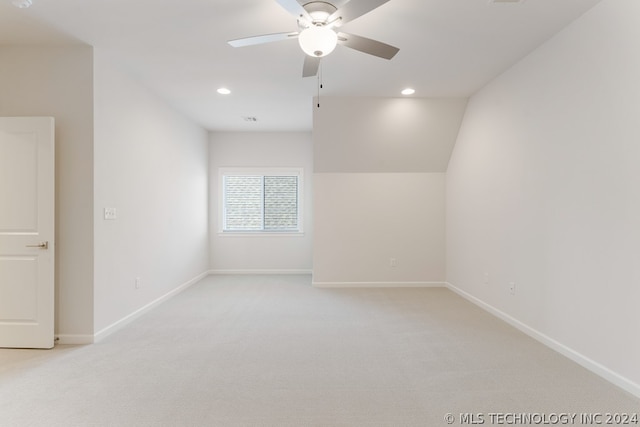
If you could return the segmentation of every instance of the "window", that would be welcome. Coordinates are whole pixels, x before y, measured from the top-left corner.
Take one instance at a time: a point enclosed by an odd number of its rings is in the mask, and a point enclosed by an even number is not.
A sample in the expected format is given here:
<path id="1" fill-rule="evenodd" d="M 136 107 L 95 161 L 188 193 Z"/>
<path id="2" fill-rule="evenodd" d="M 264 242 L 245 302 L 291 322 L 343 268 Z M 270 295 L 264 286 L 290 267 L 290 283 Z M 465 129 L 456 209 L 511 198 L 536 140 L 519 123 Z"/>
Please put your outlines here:
<path id="1" fill-rule="evenodd" d="M 220 169 L 222 203 L 222 232 L 257 233 L 289 233 L 302 232 L 301 205 L 302 169 Z"/>

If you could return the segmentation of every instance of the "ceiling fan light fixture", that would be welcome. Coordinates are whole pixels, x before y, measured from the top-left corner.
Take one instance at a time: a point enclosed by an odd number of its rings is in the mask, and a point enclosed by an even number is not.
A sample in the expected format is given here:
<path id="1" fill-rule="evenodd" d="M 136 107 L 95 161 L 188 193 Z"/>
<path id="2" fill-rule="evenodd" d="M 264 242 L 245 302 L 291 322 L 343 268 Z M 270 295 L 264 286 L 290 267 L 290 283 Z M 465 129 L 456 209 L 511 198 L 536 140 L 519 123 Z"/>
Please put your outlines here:
<path id="1" fill-rule="evenodd" d="M 331 53 L 336 47 L 338 38 L 336 32 L 331 29 L 321 25 L 316 26 L 311 26 L 305 29 L 300 33 L 298 38 L 301 49 L 308 55 L 314 57 L 323 57 Z"/>

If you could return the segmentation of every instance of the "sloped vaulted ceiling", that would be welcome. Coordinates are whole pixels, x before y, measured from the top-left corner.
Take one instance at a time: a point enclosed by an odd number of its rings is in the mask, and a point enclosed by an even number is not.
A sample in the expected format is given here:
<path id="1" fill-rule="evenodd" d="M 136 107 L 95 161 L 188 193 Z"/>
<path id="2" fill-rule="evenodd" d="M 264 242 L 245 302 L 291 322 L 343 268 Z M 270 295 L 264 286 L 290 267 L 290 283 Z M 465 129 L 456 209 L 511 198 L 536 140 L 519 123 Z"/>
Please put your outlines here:
<path id="1" fill-rule="evenodd" d="M 179 110 L 207 129 L 231 131 L 310 130 L 312 125 L 312 98 L 317 92 L 316 78 L 301 78 L 303 54 L 295 40 L 233 49 L 226 40 L 260 34 L 297 30 L 295 19 L 274 0 L 33 0 L 33 7 L 16 9 L 9 0 L 0 0 L 0 45 L 34 43 L 54 44 L 69 43 L 86 43 L 101 51 Z M 416 89 L 415 97 L 467 97 L 594 5 L 600 0 L 529 0 L 519 3 L 496 4 L 486 0 L 391 0 L 373 11 L 346 24 L 344 31 L 383 41 L 401 48 L 391 62 L 342 47 L 323 60 L 322 71 L 324 85 L 322 97 L 395 97 L 408 84 Z M 222 85 L 232 90 L 231 95 L 223 96 L 215 92 Z M 243 119 L 248 116 L 258 119 L 249 123 Z"/>

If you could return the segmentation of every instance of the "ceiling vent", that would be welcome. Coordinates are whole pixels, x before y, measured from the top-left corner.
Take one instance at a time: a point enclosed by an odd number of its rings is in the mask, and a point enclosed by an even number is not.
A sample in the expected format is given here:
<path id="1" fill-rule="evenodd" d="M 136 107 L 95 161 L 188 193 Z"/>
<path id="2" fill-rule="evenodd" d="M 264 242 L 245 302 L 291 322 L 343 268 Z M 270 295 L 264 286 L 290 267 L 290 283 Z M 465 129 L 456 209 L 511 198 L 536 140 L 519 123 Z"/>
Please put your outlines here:
<path id="1" fill-rule="evenodd" d="M 13 0 L 12 3 L 15 7 L 22 8 L 29 8 L 32 4 L 32 0 Z"/>

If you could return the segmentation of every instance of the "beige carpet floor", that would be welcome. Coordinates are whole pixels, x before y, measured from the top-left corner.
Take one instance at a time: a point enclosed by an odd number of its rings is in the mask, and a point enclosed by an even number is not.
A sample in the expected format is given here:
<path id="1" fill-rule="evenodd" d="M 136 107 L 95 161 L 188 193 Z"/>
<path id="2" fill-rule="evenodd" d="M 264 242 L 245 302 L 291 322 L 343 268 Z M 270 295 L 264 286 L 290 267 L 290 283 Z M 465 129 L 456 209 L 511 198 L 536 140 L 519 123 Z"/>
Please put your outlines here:
<path id="1" fill-rule="evenodd" d="M 0 349 L 0 426 L 432 426 L 449 425 L 444 418 L 451 413 L 452 426 L 483 420 L 485 425 L 497 425 L 501 415 L 505 424 L 516 419 L 507 414 L 539 414 L 547 417 L 577 413 L 572 425 L 580 425 L 580 413 L 640 413 L 640 400 L 593 374 L 445 289 L 315 289 L 309 276 L 210 276 L 99 343 L 86 346 L 59 346 L 50 351 Z"/>

